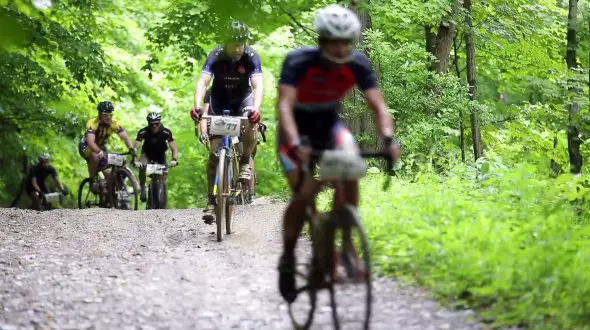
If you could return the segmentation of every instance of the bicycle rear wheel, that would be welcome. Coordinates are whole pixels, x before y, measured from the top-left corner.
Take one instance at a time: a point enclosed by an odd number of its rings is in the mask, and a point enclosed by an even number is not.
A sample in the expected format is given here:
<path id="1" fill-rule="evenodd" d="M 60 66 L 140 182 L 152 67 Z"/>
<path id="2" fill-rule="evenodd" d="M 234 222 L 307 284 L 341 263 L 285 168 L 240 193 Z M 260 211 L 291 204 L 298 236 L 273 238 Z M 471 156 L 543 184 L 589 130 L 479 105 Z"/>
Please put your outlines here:
<path id="1" fill-rule="evenodd" d="M 336 226 L 336 240 L 340 243 L 335 245 L 334 254 L 334 267 L 332 270 L 332 277 L 333 285 L 330 293 L 330 297 L 333 314 L 333 321 L 336 328 L 339 328 L 339 319 L 337 309 L 336 295 L 335 290 L 341 288 L 345 290 L 349 290 L 356 296 L 354 301 L 364 301 L 365 308 L 354 313 L 349 311 L 346 316 L 347 317 L 346 324 L 355 323 L 359 323 L 361 329 L 369 329 L 372 306 L 371 264 L 368 240 L 356 210 L 353 206 L 345 204 L 336 210 L 332 211 L 329 219 L 330 223 Z M 344 269 L 345 276 L 340 274 L 339 263 Z M 355 284 L 362 285 L 365 290 L 359 290 Z"/>
<path id="2" fill-rule="evenodd" d="M 224 196 L 225 177 L 226 153 L 226 148 L 221 148 L 219 155 L 217 171 L 216 176 L 217 181 L 216 202 L 215 212 L 216 216 L 217 236 L 217 241 L 221 242 L 223 240 L 224 232 L 224 226 L 226 221 L 225 217 L 226 209 L 227 196 Z"/>
<path id="3" fill-rule="evenodd" d="M 85 178 L 80 184 L 78 191 L 78 208 L 81 209 L 101 206 L 101 199 L 100 194 L 96 194 L 91 191 L 91 182 L 90 178 Z"/>

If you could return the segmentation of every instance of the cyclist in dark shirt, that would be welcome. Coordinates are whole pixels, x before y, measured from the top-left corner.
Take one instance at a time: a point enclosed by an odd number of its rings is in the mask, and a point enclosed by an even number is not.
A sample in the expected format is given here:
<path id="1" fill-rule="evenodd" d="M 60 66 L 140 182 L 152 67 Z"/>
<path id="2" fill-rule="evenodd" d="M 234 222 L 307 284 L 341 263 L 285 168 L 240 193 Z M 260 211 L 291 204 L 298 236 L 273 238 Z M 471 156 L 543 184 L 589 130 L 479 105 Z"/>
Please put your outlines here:
<path id="1" fill-rule="evenodd" d="M 56 169 L 50 165 L 50 155 L 47 153 L 43 153 L 38 157 L 39 163 L 33 166 L 30 170 L 26 181 L 25 190 L 33 202 L 33 208 L 39 210 L 43 199 L 43 195 L 49 192 L 46 186 L 45 181 L 48 176 L 51 176 L 58 188 L 60 189 L 64 196 L 68 194 L 68 191 L 59 180 Z"/>
<path id="2" fill-rule="evenodd" d="M 263 84 L 261 62 L 258 53 L 246 43 L 252 38 L 248 28 L 244 23 L 233 21 L 224 36 L 224 45 L 217 47 L 210 52 L 204 64 L 195 92 L 195 103 L 190 115 L 195 120 L 199 120 L 201 115 L 206 114 L 222 115 L 222 110 L 230 110 L 232 116 L 248 116 L 249 120 L 242 140 L 244 146 L 240 163 L 240 179 L 246 181 L 251 179 L 251 157 L 256 144 L 256 126 L 260 119 L 260 108 L 263 97 Z M 215 205 L 215 197 L 213 193 L 213 183 L 218 159 L 214 153 L 222 142 L 219 137 L 211 138 L 211 142 L 208 164 L 208 203 L 205 212 L 212 215 Z M 207 88 L 213 78 L 207 112 L 204 112 L 202 106 Z M 208 121 L 204 120 L 200 123 L 202 132 L 207 132 Z M 207 134 L 201 134 L 201 141 L 205 143 L 209 138 Z"/>
<path id="3" fill-rule="evenodd" d="M 134 147 L 136 150 L 143 143 L 139 160 L 135 160 L 135 165 L 139 168 L 140 190 L 140 198 L 142 202 L 146 202 L 146 195 L 145 188 L 146 176 L 145 165 L 151 162 L 164 165 L 166 164 L 166 152 L 169 145 L 172 153 L 172 159 L 168 166 L 171 167 L 178 165 L 177 159 L 178 155 L 172 132 L 161 123 L 161 114 L 157 112 L 152 112 L 147 115 L 148 126 L 141 129 L 137 135 Z M 162 179 L 166 182 L 167 176 L 163 174 Z"/>
<path id="4" fill-rule="evenodd" d="M 342 100 L 350 89 L 356 84 L 363 93 L 368 104 L 374 115 L 377 130 L 383 138 L 383 147 L 394 161 L 400 156 L 400 149 L 393 135 L 393 122 L 389 115 L 374 71 L 365 55 L 352 49 L 352 42 L 359 38 L 361 25 L 355 13 L 339 5 L 330 5 L 319 10 L 316 16 L 314 24 L 319 36 L 318 46 L 291 51 L 284 60 L 279 82 L 278 108 L 279 118 L 278 147 L 279 158 L 291 189 L 299 182 L 299 168 L 303 162 L 309 163 L 311 156 L 311 149 L 336 149 L 356 151 L 358 147 L 353 136 L 340 119 L 339 114 Z M 313 202 L 313 185 L 311 175 L 305 175 L 300 190 L 294 193 L 284 214 L 283 251 L 279 263 L 279 291 L 286 301 L 291 302 L 296 298 L 294 271 L 295 261 L 294 250 L 306 216 L 306 206 Z M 358 181 L 346 181 L 344 185 L 346 203 L 355 207 L 358 203 Z M 308 137 L 311 147 L 302 145 L 300 137 Z"/>

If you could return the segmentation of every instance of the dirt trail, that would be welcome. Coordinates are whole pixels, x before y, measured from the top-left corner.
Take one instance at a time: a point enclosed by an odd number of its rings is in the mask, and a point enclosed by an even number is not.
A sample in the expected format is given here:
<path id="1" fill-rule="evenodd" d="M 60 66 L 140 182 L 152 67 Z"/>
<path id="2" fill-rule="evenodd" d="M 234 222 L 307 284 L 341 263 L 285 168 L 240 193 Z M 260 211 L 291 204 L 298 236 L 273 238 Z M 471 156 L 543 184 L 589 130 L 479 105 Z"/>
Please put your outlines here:
<path id="1" fill-rule="evenodd" d="M 259 203 L 238 209 L 236 232 L 221 243 L 215 242 L 214 228 L 200 221 L 201 212 L 197 210 L 124 211 L 99 209 L 85 210 L 57 210 L 43 213 L 13 209 L 0 209 L 0 329 L 291 329 L 286 306 L 278 294 L 276 265 L 281 246 L 279 218 L 283 211 L 284 204 Z M 453 329 L 478 329 L 479 325 L 466 321 L 474 317 L 470 311 L 454 312 L 441 309 L 422 290 L 401 288 L 392 280 L 378 278 L 375 282 L 372 329 Z M 322 303 L 317 312 L 313 329 L 331 329 L 331 318 L 326 296 L 322 295 Z M 359 302 L 354 290 L 340 295 L 339 302 L 352 315 Z M 358 329 L 353 323 L 343 328 Z"/>

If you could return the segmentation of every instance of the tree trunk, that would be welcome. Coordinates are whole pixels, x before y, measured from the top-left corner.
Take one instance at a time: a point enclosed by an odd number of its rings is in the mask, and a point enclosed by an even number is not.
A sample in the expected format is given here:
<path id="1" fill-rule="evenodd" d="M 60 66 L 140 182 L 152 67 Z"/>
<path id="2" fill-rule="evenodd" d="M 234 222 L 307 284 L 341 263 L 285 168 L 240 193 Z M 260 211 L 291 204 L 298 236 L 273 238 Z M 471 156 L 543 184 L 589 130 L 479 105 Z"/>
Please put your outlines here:
<path id="1" fill-rule="evenodd" d="M 475 49 L 473 37 L 472 5 L 472 0 L 464 0 L 465 16 L 467 27 L 465 34 L 467 51 L 467 79 L 469 90 L 471 100 L 476 100 L 477 96 L 476 79 L 475 54 Z M 472 135 L 472 139 L 474 155 L 475 160 L 479 159 L 483 154 L 483 146 L 481 134 L 481 124 L 479 116 L 476 111 L 472 109 L 470 114 Z"/>
<path id="2" fill-rule="evenodd" d="M 439 24 L 438 31 L 436 35 L 432 32 L 432 26 L 425 26 L 426 50 L 436 57 L 436 62 L 431 65 L 429 69 L 440 73 L 448 73 L 451 48 L 456 31 L 456 26 L 452 21 L 456 15 L 460 1 L 456 0 L 453 5 L 451 13 L 447 19 Z"/>
<path id="3" fill-rule="evenodd" d="M 371 149 L 378 148 L 379 139 L 377 137 L 377 133 L 374 126 L 370 111 L 362 111 L 366 106 L 364 102 L 358 100 L 359 95 L 355 88 L 346 97 L 347 103 L 352 104 L 352 108 L 344 109 L 344 113 L 346 116 L 345 122 L 353 134 L 363 136 L 363 140 L 358 142 L 362 149 Z M 358 16 L 361 23 L 361 31 L 371 28 L 372 24 L 370 15 L 365 11 L 360 10 L 359 5 L 365 4 L 369 4 L 371 0 L 353 0 L 350 4 L 350 9 L 354 11 Z M 365 42 L 362 34 L 359 41 L 360 46 Z M 368 57 L 369 55 L 365 50 L 365 53 Z"/>
<path id="4" fill-rule="evenodd" d="M 463 112 L 461 108 L 459 111 L 460 140 L 461 158 L 464 163 L 466 158 L 465 155 L 465 134 L 464 132 L 465 130 L 463 118 Z M 456 34 L 453 39 L 454 57 L 454 66 L 456 71 L 457 77 L 461 80 L 460 68 L 459 67 L 459 62 L 458 45 L 456 41 Z"/>
<path id="5" fill-rule="evenodd" d="M 580 151 L 580 145 L 582 142 L 578 127 L 580 107 L 578 103 L 573 100 L 568 107 L 569 112 L 568 121 L 568 150 L 570 162 L 570 169 L 573 174 L 580 174 L 583 160 Z M 578 3 L 578 0 L 569 0 L 568 26 L 567 31 L 567 40 L 566 61 L 568 69 L 572 70 L 577 68 L 576 52 L 577 48 L 576 27 Z M 575 93 L 580 91 L 576 88 L 569 88 Z"/>

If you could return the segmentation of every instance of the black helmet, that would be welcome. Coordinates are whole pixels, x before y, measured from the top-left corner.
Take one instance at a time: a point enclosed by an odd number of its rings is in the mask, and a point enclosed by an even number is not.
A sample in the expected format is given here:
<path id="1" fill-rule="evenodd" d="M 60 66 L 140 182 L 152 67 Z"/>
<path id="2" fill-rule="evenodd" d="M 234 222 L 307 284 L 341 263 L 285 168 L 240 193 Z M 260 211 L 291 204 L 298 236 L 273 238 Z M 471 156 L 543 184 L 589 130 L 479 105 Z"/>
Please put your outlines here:
<path id="1" fill-rule="evenodd" d="M 149 113 L 146 119 L 147 119 L 148 123 L 153 123 L 160 122 L 161 120 L 161 114 L 157 112 L 153 112 Z"/>
<path id="2" fill-rule="evenodd" d="M 111 102 L 108 101 L 104 101 L 99 103 L 97 108 L 100 114 L 101 113 L 111 113 L 114 111 L 114 107 Z"/>
<path id="3" fill-rule="evenodd" d="M 245 43 L 252 38 L 248 26 L 244 23 L 240 21 L 232 21 L 229 25 L 227 29 L 226 41 L 232 42 Z"/>

